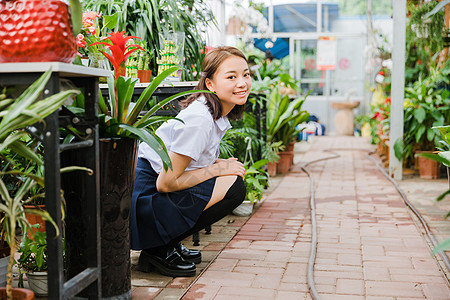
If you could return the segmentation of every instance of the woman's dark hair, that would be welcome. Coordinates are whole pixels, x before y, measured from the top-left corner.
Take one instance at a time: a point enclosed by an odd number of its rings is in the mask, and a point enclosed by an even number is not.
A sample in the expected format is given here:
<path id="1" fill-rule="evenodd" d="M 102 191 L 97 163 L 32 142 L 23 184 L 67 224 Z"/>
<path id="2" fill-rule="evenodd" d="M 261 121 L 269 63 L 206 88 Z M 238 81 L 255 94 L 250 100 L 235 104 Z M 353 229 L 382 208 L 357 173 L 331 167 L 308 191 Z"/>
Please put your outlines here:
<path id="1" fill-rule="evenodd" d="M 206 83 L 206 78 L 212 79 L 215 73 L 224 60 L 232 56 L 237 56 L 243 58 L 248 64 L 248 62 L 245 56 L 241 51 L 233 47 L 226 46 L 222 47 L 218 47 L 211 50 L 206 54 L 202 64 L 203 72 L 196 89 L 201 90 L 208 90 Z M 195 93 L 186 99 L 180 102 L 182 108 L 185 108 L 201 96 L 204 96 L 206 100 L 206 104 L 209 108 L 214 120 L 216 120 L 222 117 L 222 105 L 217 95 L 212 93 Z M 236 120 L 242 118 L 245 107 L 245 103 L 244 105 L 235 105 L 228 115 L 227 115 L 229 119 Z"/>

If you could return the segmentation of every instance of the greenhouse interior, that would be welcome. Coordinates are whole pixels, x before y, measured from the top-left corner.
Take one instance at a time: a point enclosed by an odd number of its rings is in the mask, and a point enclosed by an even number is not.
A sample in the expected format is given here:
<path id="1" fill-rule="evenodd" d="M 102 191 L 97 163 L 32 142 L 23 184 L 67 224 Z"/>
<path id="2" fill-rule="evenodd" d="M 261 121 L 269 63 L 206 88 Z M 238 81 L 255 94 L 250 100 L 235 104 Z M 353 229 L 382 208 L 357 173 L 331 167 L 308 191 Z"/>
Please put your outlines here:
<path id="1" fill-rule="evenodd" d="M 450 299 L 450 0 L 6 0 L 0 0 L 0 299 L 262 299 L 363 300 Z"/>

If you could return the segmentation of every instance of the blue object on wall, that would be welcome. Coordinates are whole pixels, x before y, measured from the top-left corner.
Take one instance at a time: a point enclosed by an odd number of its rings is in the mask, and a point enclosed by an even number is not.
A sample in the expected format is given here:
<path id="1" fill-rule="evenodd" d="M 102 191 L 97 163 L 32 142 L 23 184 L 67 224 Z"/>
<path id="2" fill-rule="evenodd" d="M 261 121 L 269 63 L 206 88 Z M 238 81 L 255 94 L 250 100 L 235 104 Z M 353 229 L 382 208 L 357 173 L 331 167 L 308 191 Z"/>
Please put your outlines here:
<path id="1" fill-rule="evenodd" d="M 317 15 L 316 10 L 316 3 L 310 3 L 291 4 L 275 5 L 273 6 L 274 16 L 274 32 L 316 32 L 316 19 Z M 254 39 L 255 47 L 263 51 L 270 50 L 275 58 L 280 59 L 288 55 L 289 55 L 289 44 L 288 39 L 282 39 L 278 38 L 275 42 L 271 42 L 275 45 L 271 48 L 266 48 L 265 45 L 268 39 Z M 327 30 L 331 32 L 331 25 L 334 20 L 338 18 L 339 14 L 339 8 L 337 3 L 330 3 L 322 2 L 322 29 L 326 23 L 325 16 L 328 15 L 328 26 Z M 265 15 L 268 15 L 268 8 Z"/>

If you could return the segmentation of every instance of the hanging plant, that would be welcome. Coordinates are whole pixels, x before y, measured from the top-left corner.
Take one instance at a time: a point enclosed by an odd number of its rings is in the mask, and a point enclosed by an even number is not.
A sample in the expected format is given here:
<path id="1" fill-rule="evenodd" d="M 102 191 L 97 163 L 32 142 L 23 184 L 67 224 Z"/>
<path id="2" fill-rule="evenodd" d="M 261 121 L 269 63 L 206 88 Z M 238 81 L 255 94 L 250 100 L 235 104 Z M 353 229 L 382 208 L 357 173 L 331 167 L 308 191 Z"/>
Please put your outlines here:
<path id="1" fill-rule="evenodd" d="M 430 64 L 436 59 L 439 53 L 444 47 L 444 35 L 445 31 L 444 18 L 444 12 L 441 10 L 434 12 L 435 9 L 439 2 L 435 0 L 426 3 L 420 4 L 408 2 L 408 21 L 406 33 L 406 67 L 405 74 L 406 84 L 409 85 L 416 81 L 421 77 L 424 78 L 428 76 Z"/>

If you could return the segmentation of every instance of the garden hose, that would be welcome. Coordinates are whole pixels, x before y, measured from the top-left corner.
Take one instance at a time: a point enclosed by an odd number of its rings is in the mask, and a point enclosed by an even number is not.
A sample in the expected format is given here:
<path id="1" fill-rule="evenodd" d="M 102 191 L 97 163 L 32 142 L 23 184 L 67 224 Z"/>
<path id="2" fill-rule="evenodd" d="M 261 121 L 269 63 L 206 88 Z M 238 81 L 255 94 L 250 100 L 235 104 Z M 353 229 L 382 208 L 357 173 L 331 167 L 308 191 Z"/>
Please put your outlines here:
<path id="1" fill-rule="evenodd" d="M 317 227 L 315 205 L 315 192 L 314 185 L 315 187 L 314 179 L 311 173 L 307 168 L 308 165 L 322 161 L 337 158 L 341 156 L 333 152 L 334 156 L 319 159 L 311 161 L 302 165 L 301 167 L 302 171 L 306 173 L 310 180 L 310 209 L 312 229 L 312 237 L 310 254 L 308 262 L 307 273 L 307 279 L 310 292 L 311 296 L 314 300 L 320 300 L 320 297 L 316 289 L 314 279 L 314 267 L 317 251 Z M 326 152 L 331 152 L 330 150 Z"/>

